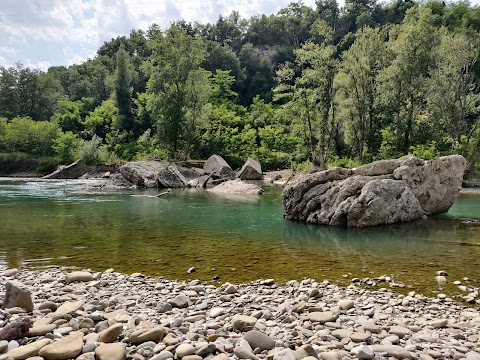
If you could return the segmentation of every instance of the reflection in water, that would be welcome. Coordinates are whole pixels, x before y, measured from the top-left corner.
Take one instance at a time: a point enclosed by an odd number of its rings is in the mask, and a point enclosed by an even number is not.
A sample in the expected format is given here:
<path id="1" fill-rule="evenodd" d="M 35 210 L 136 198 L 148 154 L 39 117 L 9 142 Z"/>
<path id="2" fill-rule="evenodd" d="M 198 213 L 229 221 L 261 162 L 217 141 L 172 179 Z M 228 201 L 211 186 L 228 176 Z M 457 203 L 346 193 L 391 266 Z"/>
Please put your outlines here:
<path id="1" fill-rule="evenodd" d="M 466 276 L 475 280 L 480 259 L 480 227 L 456 220 L 480 214 L 479 193 L 463 195 L 447 215 L 424 221 L 362 229 L 348 229 L 311 225 L 284 220 L 281 215 L 281 189 L 268 188 L 260 200 L 241 202 L 196 190 L 174 190 L 167 196 L 159 198 L 131 197 L 131 194 L 156 194 L 158 191 L 115 191 L 98 194 L 87 194 L 79 191 L 80 181 L 17 181 L 0 179 L 0 216 L 2 223 L 0 230 L 0 261 L 11 266 L 37 267 L 63 266 L 98 269 L 112 268 L 127 273 L 135 272 L 181 279 L 189 277 L 186 270 L 193 265 L 198 269 L 194 276 L 202 280 L 209 280 L 215 275 L 219 275 L 222 281 L 248 281 L 260 278 L 274 278 L 278 280 L 299 279 L 303 277 L 326 278 L 345 283 L 354 277 L 373 277 L 386 274 L 404 282 L 413 289 L 429 293 L 436 290 L 435 271 L 444 270 L 448 272 L 452 281 Z"/>

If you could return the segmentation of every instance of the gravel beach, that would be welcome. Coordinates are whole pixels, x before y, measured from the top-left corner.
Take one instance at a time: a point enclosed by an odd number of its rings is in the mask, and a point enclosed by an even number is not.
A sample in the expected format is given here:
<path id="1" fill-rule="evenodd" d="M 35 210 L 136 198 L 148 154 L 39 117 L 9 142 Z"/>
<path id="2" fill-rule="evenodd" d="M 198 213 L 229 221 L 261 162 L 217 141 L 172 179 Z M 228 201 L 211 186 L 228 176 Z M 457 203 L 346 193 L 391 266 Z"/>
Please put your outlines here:
<path id="1" fill-rule="evenodd" d="M 4 304 L 0 312 L 0 359 L 59 360 L 63 359 L 92 360 L 140 359 L 163 360 L 173 359 L 192 360 L 212 359 L 216 360 L 241 359 L 293 360 L 388 359 L 457 359 L 480 360 L 480 313 L 478 305 L 472 308 L 447 298 L 429 298 L 413 293 L 402 295 L 383 289 L 372 291 L 361 288 L 353 284 L 345 288 L 326 282 L 318 282 L 312 279 L 277 284 L 273 279 L 261 280 L 246 284 L 230 284 L 216 285 L 195 280 L 188 282 L 146 277 L 141 274 L 123 275 L 110 269 L 103 272 L 78 271 L 68 272 L 55 268 L 39 271 L 31 271 L 0 268 L 0 297 Z"/>

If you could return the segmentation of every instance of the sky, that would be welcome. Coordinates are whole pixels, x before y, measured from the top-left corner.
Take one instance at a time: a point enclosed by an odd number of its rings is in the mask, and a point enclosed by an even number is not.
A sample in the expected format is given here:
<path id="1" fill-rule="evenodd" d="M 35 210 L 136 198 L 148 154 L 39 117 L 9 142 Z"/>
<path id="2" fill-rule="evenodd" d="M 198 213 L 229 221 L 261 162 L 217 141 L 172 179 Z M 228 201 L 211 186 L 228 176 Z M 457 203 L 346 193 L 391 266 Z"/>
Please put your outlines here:
<path id="1" fill-rule="evenodd" d="M 279 9 L 289 4 L 292 0 L 66 0 L 0 0 L 0 66 L 13 66 L 17 61 L 27 67 L 45 70 L 52 66 L 77 64 L 95 56 L 96 51 L 103 43 L 119 36 L 128 35 L 132 29 L 146 29 L 155 22 L 165 29 L 172 21 L 183 19 L 189 22 L 214 23 L 220 15 L 228 15 L 234 10 L 239 11 L 240 15 L 247 18 L 253 15 L 277 13 Z M 314 7 L 314 0 L 304 0 L 305 5 Z"/>

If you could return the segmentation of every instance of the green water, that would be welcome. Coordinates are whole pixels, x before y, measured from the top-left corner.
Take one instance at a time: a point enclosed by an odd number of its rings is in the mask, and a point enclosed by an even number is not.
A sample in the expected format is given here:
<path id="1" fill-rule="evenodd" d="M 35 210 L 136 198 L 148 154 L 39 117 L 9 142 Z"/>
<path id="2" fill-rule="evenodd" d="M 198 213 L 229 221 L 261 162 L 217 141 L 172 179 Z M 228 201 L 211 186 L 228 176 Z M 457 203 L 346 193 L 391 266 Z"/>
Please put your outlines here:
<path id="1" fill-rule="evenodd" d="M 273 278 L 279 281 L 312 277 L 318 280 L 328 279 L 341 284 L 348 284 L 350 279 L 388 275 L 407 285 L 404 291 L 414 290 L 427 295 L 434 295 L 438 286 L 434 279 L 437 270 L 447 270 L 451 281 L 467 277 L 471 279 L 470 284 L 478 287 L 480 278 L 480 226 L 470 220 L 480 219 L 480 192 L 473 191 L 462 193 L 448 214 L 428 220 L 390 226 L 364 229 L 346 229 L 309 225 L 283 220 L 281 213 L 281 189 L 266 187 L 264 196 L 260 200 L 240 201 L 196 190 L 173 190 L 171 194 L 158 198 L 134 197 L 129 195 L 156 194 L 157 190 L 147 191 L 124 190 L 101 193 L 89 193 L 81 190 L 82 181 L 44 181 L 0 179 L 0 263 L 11 267 L 40 268 L 59 266 L 103 270 L 110 268 L 126 273 L 141 272 L 145 274 L 173 279 L 196 278 L 209 281 L 217 274 L 221 281 L 244 282 L 264 278 Z M 453 296 L 460 293 L 452 284 L 444 291 Z M 192 276 L 185 271 L 192 266 L 198 269 Z"/>

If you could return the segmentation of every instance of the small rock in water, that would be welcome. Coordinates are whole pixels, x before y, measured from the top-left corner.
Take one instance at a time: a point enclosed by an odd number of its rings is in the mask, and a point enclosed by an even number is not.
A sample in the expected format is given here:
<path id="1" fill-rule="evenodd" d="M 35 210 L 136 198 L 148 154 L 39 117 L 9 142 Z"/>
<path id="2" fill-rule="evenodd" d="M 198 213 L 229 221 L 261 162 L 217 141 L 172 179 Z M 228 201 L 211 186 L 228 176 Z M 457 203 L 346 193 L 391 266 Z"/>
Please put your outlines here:
<path id="1" fill-rule="evenodd" d="M 438 276 L 435 278 L 438 284 L 442 286 L 446 284 L 447 284 L 447 280 L 445 276 Z"/>
<path id="2" fill-rule="evenodd" d="M 187 271 L 188 274 L 194 273 L 196 270 L 196 268 L 194 267 L 190 267 Z"/>

